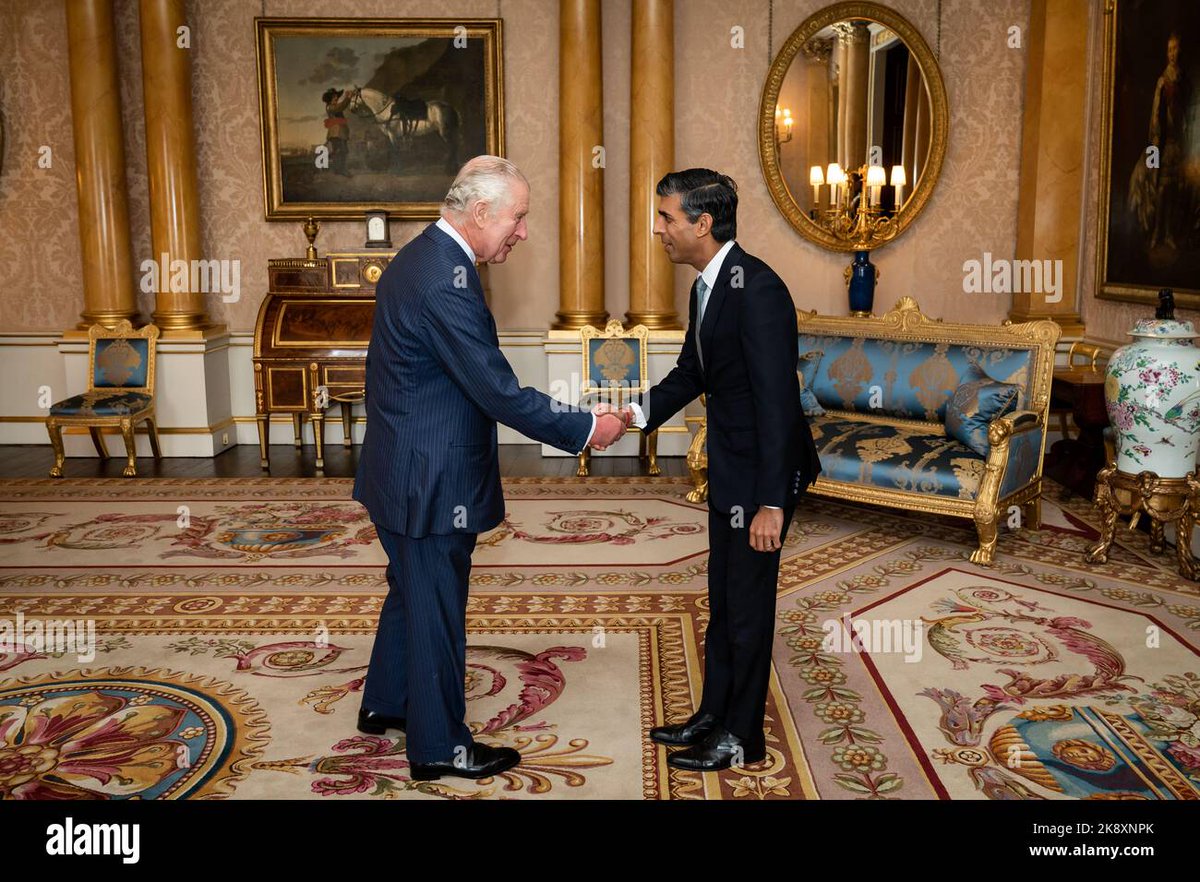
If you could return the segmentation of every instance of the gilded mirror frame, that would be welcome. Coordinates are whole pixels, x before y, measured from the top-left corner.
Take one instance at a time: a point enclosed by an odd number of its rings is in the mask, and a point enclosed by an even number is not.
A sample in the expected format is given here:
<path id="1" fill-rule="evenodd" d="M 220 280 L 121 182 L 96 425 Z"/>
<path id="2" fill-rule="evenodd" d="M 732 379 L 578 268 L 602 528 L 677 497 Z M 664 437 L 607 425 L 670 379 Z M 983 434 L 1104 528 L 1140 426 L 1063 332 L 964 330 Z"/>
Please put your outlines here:
<path id="1" fill-rule="evenodd" d="M 928 157 L 919 181 L 915 182 L 910 197 L 895 215 L 896 237 L 903 233 L 927 204 L 939 178 L 948 142 L 949 110 L 946 92 L 937 59 L 916 27 L 894 10 L 876 3 L 853 0 L 825 7 L 803 21 L 789 37 L 773 60 L 764 87 L 760 103 L 758 141 L 761 166 L 772 200 L 793 228 L 811 242 L 832 251 L 849 252 L 864 250 L 862 246 L 838 238 L 812 220 L 792 195 L 782 175 L 775 139 L 775 110 L 787 72 L 804 45 L 819 32 L 830 25 L 848 19 L 862 19 L 876 22 L 892 30 L 906 45 L 916 60 L 928 89 L 932 122 Z M 879 247 L 887 242 L 879 242 L 866 250 Z"/>

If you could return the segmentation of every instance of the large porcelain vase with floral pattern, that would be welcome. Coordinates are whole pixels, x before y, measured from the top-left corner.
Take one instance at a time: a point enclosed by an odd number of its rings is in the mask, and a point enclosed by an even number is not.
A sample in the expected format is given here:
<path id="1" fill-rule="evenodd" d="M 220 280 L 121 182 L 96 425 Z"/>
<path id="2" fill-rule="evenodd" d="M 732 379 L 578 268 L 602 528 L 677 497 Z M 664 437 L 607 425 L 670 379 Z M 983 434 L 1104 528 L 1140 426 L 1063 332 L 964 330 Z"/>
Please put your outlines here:
<path id="1" fill-rule="evenodd" d="M 1163 478 L 1182 478 L 1196 468 L 1197 447 L 1200 442 L 1200 351 L 1193 343 L 1195 333 L 1191 322 L 1160 319 L 1142 319 L 1129 333 L 1133 342 L 1117 350 L 1108 364 L 1105 389 L 1108 416 L 1117 434 L 1117 469 L 1131 475 L 1148 470 Z"/>

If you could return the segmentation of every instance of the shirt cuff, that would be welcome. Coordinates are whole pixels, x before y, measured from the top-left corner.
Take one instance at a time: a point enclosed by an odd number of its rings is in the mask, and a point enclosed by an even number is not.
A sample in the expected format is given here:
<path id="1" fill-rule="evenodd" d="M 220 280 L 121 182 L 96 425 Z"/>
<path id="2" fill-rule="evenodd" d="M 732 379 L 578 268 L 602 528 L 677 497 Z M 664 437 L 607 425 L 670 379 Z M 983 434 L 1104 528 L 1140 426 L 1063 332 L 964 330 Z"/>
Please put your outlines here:
<path id="1" fill-rule="evenodd" d="M 781 510 L 781 507 L 770 505 L 763 505 L 762 507 L 767 509 L 776 510 Z"/>
<path id="2" fill-rule="evenodd" d="M 590 442 L 595 432 L 597 420 L 596 413 L 591 413 L 592 423 L 584 447 L 576 453 L 577 456 L 587 450 Z"/>
<path id="3" fill-rule="evenodd" d="M 634 402 L 629 402 L 627 406 L 633 411 L 633 425 L 640 429 L 644 429 L 647 425 L 647 421 L 639 404 Z"/>

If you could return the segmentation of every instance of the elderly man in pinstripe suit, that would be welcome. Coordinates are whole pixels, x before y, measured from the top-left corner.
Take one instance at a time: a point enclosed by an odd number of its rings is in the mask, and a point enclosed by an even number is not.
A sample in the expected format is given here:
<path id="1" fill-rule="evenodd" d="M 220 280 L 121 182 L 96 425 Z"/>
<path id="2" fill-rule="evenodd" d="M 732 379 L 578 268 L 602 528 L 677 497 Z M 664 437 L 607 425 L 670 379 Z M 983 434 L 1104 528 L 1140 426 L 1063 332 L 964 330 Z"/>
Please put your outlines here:
<path id="1" fill-rule="evenodd" d="M 397 253 L 376 285 L 376 310 L 366 369 L 367 428 L 353 496 L 367 508 L 388 557 L 389 592 L 382 609 L 358 720 L 360 731 L 379 735 L 393 728 L 406 731 L 411 778 L 431 781 L 447 774 L 476 779 L 497 774 L 519 763 L 516 750 L 475 742 L 465 723 L 465 614 L 471 558 L 478 534 L 498 526 L 505 513 L 498 466 L 496 422 L 575 455 L 589 445 L 602 450 L 623 434 L 627 420 L 619 414 L 594 414 L 559 404 L 537 390 L 521 387 L 499 347 L 495 322 L 485 302 L 476 262 L 503 263 L 516 243 L 527 238 L 528 182 L 513 164 L 499 157 L 479 156 L 460 170 L 446 197 L 438 220 Z"/>

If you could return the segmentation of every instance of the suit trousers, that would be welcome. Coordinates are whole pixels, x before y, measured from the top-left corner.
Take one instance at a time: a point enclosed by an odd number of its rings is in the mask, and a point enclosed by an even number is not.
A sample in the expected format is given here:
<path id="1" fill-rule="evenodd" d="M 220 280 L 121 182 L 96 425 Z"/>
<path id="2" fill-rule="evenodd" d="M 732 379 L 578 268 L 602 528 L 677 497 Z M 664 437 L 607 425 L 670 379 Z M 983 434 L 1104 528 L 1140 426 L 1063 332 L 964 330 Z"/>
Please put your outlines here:
<path id="1" fill-rule="evenodd" d="M 710 713 L 723 720 L 725 728 L 751 746 L 763 745 L 765 738 L 763 726 L 770 675 L 778 579 L 781 551 L 757 552 L 749 543 L 749 526 L 756 510 L 747 511 L 737 527 L 731 514 L 709 510 L 710 545 L 708 598 L 711 616 L 705 633 L 705 656 L 703 694 L 699 712 Z M 795 509 L 791 507 L 784 509 L 781 539 L 787 534 Z"/>
<path id="2" fill-rule="evenodd" d="M 406 719 L 407 756 L 410 763 L 427 763 L 455 759 L 458 750 L 474 743 L 465 722 L 465 696 L 466 610 L 471 559 L 477 534 L 429 535 L 419 539 L 397 534 L 376 524 L 377 533 L 388 557 L 387 577 L 389 590 L 381 611 L 361 704 L 366 710 Z"/>

